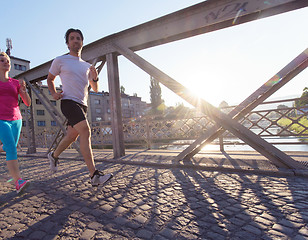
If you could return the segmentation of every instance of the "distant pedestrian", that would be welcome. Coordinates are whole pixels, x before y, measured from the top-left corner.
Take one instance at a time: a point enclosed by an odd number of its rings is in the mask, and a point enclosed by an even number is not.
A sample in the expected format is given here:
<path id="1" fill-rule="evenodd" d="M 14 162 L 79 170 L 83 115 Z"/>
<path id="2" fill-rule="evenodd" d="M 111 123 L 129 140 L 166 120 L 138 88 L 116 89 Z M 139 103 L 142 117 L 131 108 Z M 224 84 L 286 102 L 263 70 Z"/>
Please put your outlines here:
<path id="1" fill-rule="evenodd" d="M 98 73 L 95 67 L 81 59 L 81 53 L 83 45 L 83 35 L 81 31 L 77 29 L 68 29 L 65 35 L 65 39 L 69 50 L 69 54 L 57 57 L 53 60 L 47 79 L 48 87 L 51 94 L 54 99 L 57 100 L 61 99 L 61 111 L 68 121 L 67 132 L 65 136 L 54 151 L 52 151 L 47 155 L 50 162 L 50 168 L 52 172 L 56 172 L 58 169 L 58 159 L 60 154 L 72 144 L 76 140 L 79 135 L 80 138 L 80 150 L 88 169 L 90 173 L 91 182 L 92 186 L 97 186 L 103 184 L 112 178 L 112 174 L 104 174 L 96 169 L 93 156 L 91 144 L 91 130 L 86 115 L 87 110 L 88 90 L 89 83 L 94 92 L 98 92 Z M 62 83 L 62 88 L 63 92 L 57 92 L 55 87 L 54 80 L 57 75 L 59 75 Z"/>
<path id="2" fill-rule="evenodd" d="M 25 82 L 22 80 L 17 80 L 9 77 L 8 74 L 10 70 L 11 66 L 10 58 L 5 52 L 0 52 L 0 139 L 2 143 L 0 146 L 0 152 L 6 152 L 6 161 L 9 172 L 13 179 L 15 184 L 17 193 L 19 193 L 25 189 L 29 185 L 29 181 L 23 180 L 20 175 L 20 173 L 17 156 L 17 148 L 22 125 L 22 118 L 18 104 L 18 96 L 20 95 L 23 101 L 26 106 L 30 106 L 31 100 L 27 92 Z"/>

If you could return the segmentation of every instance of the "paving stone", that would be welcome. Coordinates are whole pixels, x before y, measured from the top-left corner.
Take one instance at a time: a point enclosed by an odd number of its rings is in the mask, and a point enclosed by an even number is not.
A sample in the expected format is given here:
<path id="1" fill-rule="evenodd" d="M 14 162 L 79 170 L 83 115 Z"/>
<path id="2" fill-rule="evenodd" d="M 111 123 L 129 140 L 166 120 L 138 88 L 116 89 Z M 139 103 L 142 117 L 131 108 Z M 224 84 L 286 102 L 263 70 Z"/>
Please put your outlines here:
<path id="1" fill-rule="evenodd" d="M 145 216 L 139 215 L 135 217 L 134 220 L 142 224 L 144 224 L 147 220 L 147 218 L 143 217 Z"/>
<path id="2" fill-rule="evenodd" d="M 293 233 L 294 229 L 278 224 L 274 224 L 272 228 L 274 230 L 284 233 L 288 235 L 291 235 Z"/>
<path id="3" fill-rule="evenodd" d="M 153 234 L 153 233 L 144 229 L 142 229 L 138 231 L 136 235 L 136 236 L 141 238 L 144 239 L 151 239 Z"/>
<path id="4" fill-rule="evenodd" d="M 162 235 L 170 239 L 174 238 L 174 237 L 177 233 L 177 232 L 169 228 L 164 228 L 161 232 L 160 230 L 160 235 Z"/>
<path id="5" fill-rule="evenodd" d="M 93 238 L 96 233 L 96 231 L 90 229 L 86 229 L 82 234 L 80 237 L 81 240 L 88 240 Z"/>
<path id="6" fill-rule="evenodd" d="M 122 225 L 124 225 L 128 223 L 129 221 L 127 218 L 123 217 L 118 217 L 114 220 L 117 224 Z"/>
<path id="7" fill-rule="evenodd" d="M 91 222 L 88 226 L 89 228 L 97 231 L 99 229 L 103 227 L 103 225 L 97 222 Z"/>
<path id="8" fill-rule="evenodd" d="M 38 239 L 38 240 L 42 239 L 47 235 L 46 232 L 40 231 L 35 231 L 29 235 L 29 239 Z"/>
<path id="9" fill-rule="evenodd" d="M 263 232 L 259 229 L 251 225 L 246 225 L 248 226 L 244 226 L 243 229 L 256 235 L 260 236 L 262 233 Z"/>
<path id="10" fill-rule="evenodd" d="M 302 228 L 299 230 L 299 233 L 303 235 L 304 236 L 308 237 L 308 228 L 306 227 Z"/>
<path id="11" fill-rule="evenodd" d="M 308 196 L 308 182 L 305 178 L 297 177 L 280 177 L 250 174 L 206 171 L 198 169 L 160 168 L 117 164 L 115 159 L 112 163 L 97 162 L 99 169 L 114 173 L 114 178 L 107 184 L 99 189 L 92 189 L 88 183 L 87 170 L 82 161 L 77 160 L 63 160 L 59 166 L 61 170 L 53 176 L 48 175 L 49 165 L 47 158 L 21 158 L 21 168 L 24 175 L 31 180 L 33 188 L 20 198 L 12 195 L 13 185 L 0 183 L 0 238 L 7 239 L 29 239 L 39 237 L 43 239 L 80 239 L 81 235 L 85 239 L 186 239 L 232 239 L 236 240 L 245 239 L 253 240 L 282 239 L 292 238 L 297 240 L 308 237 L 306 226 L 308 222 L 308 213 L 306 209 Z M 155 158 L 147 156 L 132 161 L 172 161 L 171 157 Z M 5 162 L 0 153 L 0 172 L 0 176 L 7 172 Z M 1 199 L 5 195 L 5 202 Z"/>

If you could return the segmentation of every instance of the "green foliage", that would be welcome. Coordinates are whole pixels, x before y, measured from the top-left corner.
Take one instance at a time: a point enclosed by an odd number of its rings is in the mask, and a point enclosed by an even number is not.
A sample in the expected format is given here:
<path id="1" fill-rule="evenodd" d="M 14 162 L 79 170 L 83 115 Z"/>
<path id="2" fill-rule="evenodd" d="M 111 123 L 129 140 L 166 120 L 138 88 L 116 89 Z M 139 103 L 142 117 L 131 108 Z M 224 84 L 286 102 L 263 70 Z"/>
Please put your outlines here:
<path id="1" fill-rule="evenodd" d="M 189 117 L 193 117 L 195 115 L 194 110 L 191 109 L 187 107 L 185 107 L 183 103 L 179 103 L 174 107 L 169 107 L 166 111 L 166 115 L 165 117 L 169 119 L 175 119 Z"/>
<path id="2" fill-rule="evenodd" d="M 304 126 L 303 128 L 301 125 L 294 123 L 296 124 L 293 124 L 292 123 L 292 120 L 287 118 L 282 118 L 284 119 L 280 119 L 277 123 L 281 126 L 288 126 L 288 129 L 296 132 L 299 133 L 304 130 Z M 299 121 L 299 123 L 308 128 L 308 121 L 307 117 L 302 117 Z M 304 134 L 308 134 L 308 130 L 307 130 L 302 133 Z M 291 124 L 292 124 L 293 125 L 289 126 L 289 125 Z"/>
<path id="3" fill-rule="evenodd" d="M 300 99 L 296 101 L 295 102 L 295 106 L 298 107 L 304 106 L 308 104 L 308 89 L 306 86 L 303 90 L 303 92 L 301 96 L 301 99 Z"/>

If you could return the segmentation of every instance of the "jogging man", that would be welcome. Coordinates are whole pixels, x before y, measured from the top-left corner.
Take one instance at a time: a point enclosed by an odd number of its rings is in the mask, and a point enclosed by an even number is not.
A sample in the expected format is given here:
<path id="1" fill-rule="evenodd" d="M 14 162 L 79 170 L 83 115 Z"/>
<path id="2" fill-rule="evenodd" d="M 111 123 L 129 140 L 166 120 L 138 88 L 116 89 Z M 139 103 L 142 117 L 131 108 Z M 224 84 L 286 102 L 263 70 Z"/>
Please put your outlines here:
<path id="1" fill-rule="evenodd" d="M 47 81 L 49 90 L 52 96 L 56 100 L 61 99 L 61 110 L 63 114 L 68 120 L 67 133 L 55 150 L 48 154 L 48 158 L 50 162 L 50 168 L 52 172 L 57 172 L 58 159 L 59 155 L 75 141 L 79 135 L 80 137 L 80 150 L 88 169 L 90 173 L 91 181 L 92 186 L 97 186 L 106 182 L 112 178 L 112 174 L 104 174 L 96 169 L 91 146 L 91 130 L 86 115 L 87 110 L 88 88 L 89 84 L 94 91 L 98 93 L 98 73 L 95 67 L 81 59 L 81 53 L 83 45 L 83 33 L 78 29 L 68 29 L 65 35 L 65 39 L 69 50 L 69 54 L 57 57 L 53 61 L 48 73 Z M 62 88 L 63 92 L 57 92 L 54 82 L 55 78 L 58 74 L 62 83 Z"/>

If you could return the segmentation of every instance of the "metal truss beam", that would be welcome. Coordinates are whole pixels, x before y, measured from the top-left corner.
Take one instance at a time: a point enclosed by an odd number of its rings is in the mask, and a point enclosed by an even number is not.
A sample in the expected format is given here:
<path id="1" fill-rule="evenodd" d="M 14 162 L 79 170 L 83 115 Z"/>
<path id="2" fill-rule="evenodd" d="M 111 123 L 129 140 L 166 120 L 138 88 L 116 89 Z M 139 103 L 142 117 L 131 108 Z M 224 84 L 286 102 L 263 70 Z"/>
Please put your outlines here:
<path id="1" fill-rule="evenodd" d="M 228 130 L 268 158 L 277 165 L 283 167 L 299 167 L 293 159 L 279 151 L 270 144 L 256 136 L 251 132 L 229 116 L 225 115 L 208 103 L 201 99 L 196 99 L 191 95 L 189 91 L 172 79 L 136 55 L 134 51 L 140 50 L 187 38 L 259 19 L 290 11 L 308 6 L 308 0 L 269 0 L 265 1 L 247 0 L 208 0 L 154 20 L 123 31 L 103 38 L 84 46 L 82 53 L 82 58 L 88 62 L 102 61 L 107 56 L 111 56 L 117 54 L 123 54 L 132 61 L 158 80 L 177 94 L 195 106 L 201 106 L 203 111 L 219 125 Z M 18 78 L 27 78 L 31 84 L 46 79 L 52 60 L 37 67 L 31 69 L 15 77 Z M 113 147 L 117 147 L 118 152 L 122 152 L 122 136 L 118 139 L 119 145 Z M 115 123 L 120 121 L 119 117 L 116 113 L 113 123 L 113 127 L 117 127 Z M 117 96 L 110 96 L 116 99 Z"/>
<path id="2" fill-rule="evenodd" d="M 290 11 L 308 6 L 308 0 L 269 0 L 265 1 L 247 0 L 208 0 L 192 6 L 148 22 L 106 37 L 100 39 L 83 47 L 82 56 L 85 61 L 92 62 L 96 60 L 99 61 L 106 55 L 113 52 L 113 48 L 110 48 L 110 42 L 116 42 L 134 51 L 156 46 L 210 32 L 244 23 L 258 19 L 271 16 Z M 26 77 L 32 82 L 40 81 L 46 79 L 52 60 L 41 65 L 31 69 L 17 76 L 18 78 Z"/>
<path id="3" fill-rule="evenodd" d="M 238 120 L 240 119 L 250 112 L 261 103 L 282 87 L 291 80 L 308 66 L 308 48 L 295 58 L 288 64 L 247 98 L 235 108 L 228 114 L 232 119 Z M 217 125 L 207 131 L 204 135 L 199 138 L 178 155 L 176 159 L 179 160 L 185 159 L 189 159 L 201 150 L 203 146 L 210 143 L 221 135 L 226 130 Z"/>
<path id="4" fill-rule="evenodd" d="M 279 167 L 286 168 L 305 169 L 306 167 L 275 147 L 234 120 L 209 103 L 204 100 L 194 96 L 188 89 L 148 62 L 128 48 L 118 45 L 120 44 L 113 43 L 112 45 L 115 50 L 135 64 L 172 91 L 192 105 L 199 109 L 218 124 L 242 140 L 268 159 L 274 164 Z"/>

